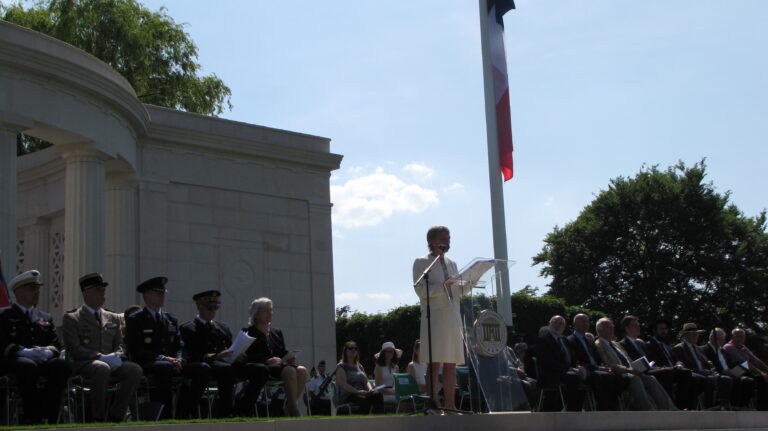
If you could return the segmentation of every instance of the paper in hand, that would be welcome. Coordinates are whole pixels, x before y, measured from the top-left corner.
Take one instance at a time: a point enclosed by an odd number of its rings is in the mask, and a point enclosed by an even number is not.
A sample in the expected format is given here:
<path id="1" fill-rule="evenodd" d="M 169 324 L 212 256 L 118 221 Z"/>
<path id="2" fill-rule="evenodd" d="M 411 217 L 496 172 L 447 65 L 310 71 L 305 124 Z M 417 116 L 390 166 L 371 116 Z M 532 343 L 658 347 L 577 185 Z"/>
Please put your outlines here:
<path id="1" fill-rule="evenodd" d="M 232 363 L 242 354 L 248 349 L 255 339 L 244 332 L 240 331 L 237 335 L 231 346 L 229 347 L 230 353 L 225 356 L 222 360 L 228 363 Z"/>

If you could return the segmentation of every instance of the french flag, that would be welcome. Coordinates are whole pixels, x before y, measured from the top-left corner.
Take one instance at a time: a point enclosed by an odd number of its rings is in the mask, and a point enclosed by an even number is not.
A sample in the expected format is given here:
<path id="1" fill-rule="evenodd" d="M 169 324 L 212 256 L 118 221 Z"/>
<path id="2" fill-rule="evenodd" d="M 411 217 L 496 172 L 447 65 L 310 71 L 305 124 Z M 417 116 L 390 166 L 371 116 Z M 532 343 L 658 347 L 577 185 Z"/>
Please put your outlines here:
<path id="1" fill-rule="evenodd" d="M 500 168 L 504 181 L 510 180 L 513 176 L 513 161 L 512 154 L 513 150 L 509 96 L 509 89 L 505 53 L 503 15 L 516 7 L 513 0 L 488 0 L 487 20 L 490 54 L 492 67 L 493 85 L 495 100 L 499 158 Z"/>

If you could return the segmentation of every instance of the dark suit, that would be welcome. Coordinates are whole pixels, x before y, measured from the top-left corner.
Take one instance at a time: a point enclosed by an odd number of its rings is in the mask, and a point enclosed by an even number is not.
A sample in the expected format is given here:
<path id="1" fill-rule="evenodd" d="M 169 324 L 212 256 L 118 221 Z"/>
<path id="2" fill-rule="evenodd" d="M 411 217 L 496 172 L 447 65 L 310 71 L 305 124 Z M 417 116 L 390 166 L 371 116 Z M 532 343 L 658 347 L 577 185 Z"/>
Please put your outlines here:
<path id="1" fill-rule="evenodd" d="M 535 352 L 538 362 L 538 376 L 543 388 L 554 387 L 561 384 L 565 386 L 566 407 L 568 411 L 581 411 L 584 396 L 583 392 L 579 391 L 580 376 L 571 369 L 578 365 L 575 354 L 563 336 L 562 343 L 549 332 L 543 336 L 539 338 L 535 346 Z M 545 404 L 542 408 L 546 411 L 557 411 L 560 403 L 559 399 L 554 397 L 545 398 Z"/>
<path id="2" fill-rule="evenodd" d="M 739 377 L 731 376 L 732 386 L 730 403 L 736 406 L 745 406 L 749 405 L 755 386 L 754 379 L 745 374 Z M 710 343 L 708 343 L 698 348 L 702 353 L 714 366 L 717 372 L 723 375 L 730 368 L 725 358 L 726 356 L 723 350 L 719 349 L 720 356 L 718 356 L 718 349 Z M 725 369 L 723 366 L 720 355 L 725 363 Z"/>
<path id="3" fill-rule="evenodd" d="M 181 338 L 177 319 L 174 315 L 161 311 L 156 320 L 146 307 L 126 317 L 126 343 L 130 359 L 142 366 L 145 375 L 153 375 L 155 380 L 154 388 L 150 394 L 151 400 L 164 403 L 163 418 L 170 418 L 172 414 L 172 379 L 175 372 L 172 364 L 160 356 L 178 357 L 181 346 Z"/>
<path id="4" fill-rule="evenodd" d="M 266 366 L 259 364 L 246 364 L 242 362 L 235 362 L 231 364 L 225 361 L 217 360 L 216 355 L 220 352 L 229 348 L 232 343 L 232 336 L 230 330 L 225 324 L 215 321 L 204 323 L 200 318 L 184 323 L 181 327 L 181 334 L 186 354 L 189 361 L 188 368 L 195 369 L 197 373 L 207 370 L 217 380 L 219 399 L 214 413 L 216 417 L 226 417 L 232 415 L 232 397 L 235 377 L 246 378 L 257 393 L 264 385 L 268 377 L 268 372 Z M 245 409 L 241 414 L 248 414 L 249 409 Z"/>
<path id="5" fill-rule="evenodd" d="M 674 368 L 668 367 L 661 367 L 657 365 L 646 372 L 654 376 L 664 388 L 670 396 L 676 399 L 683 397 L 687 399 L 687 394 L 681 394 L 681 390 L 685 388 L 685 383 L 682 382 L 686 377 L 684 376 L 678 377 L 683 384 L 679 384 L 676 392 L 675 385 L 676 380 Z M 619 343 L 629 355 L 631 360 L 634 361 L 642 357 L 646 357 L 650 361 L 646 348 L 646 344 L 640 339 L 631 340 L 629 337 L 624 337 Z M 686 376 L 690 374 L 685 372 Z"/>
<path id="6" fill-rule="evenodd" d="M 578 364 L 585 367 L 588 371 L 588 381 L 595 395 L 598 410 L 617 410 L 619 397 L 629 383 L 629 379 L 625 376 L 620 374 L 616 374 L 599 369 L 601 359 L 594 345 L 594 338 L 585 336 L 579 337 L 575 332 L 566 338 L 567 339 L 576 358 Z"/>
<path id="7" fill-rule="evenodd" d="M 673 347 L 673 352 L 677 360 L 681 362 L 695 374 L 701 375 L 706 377 L 705 395 L 705 406 L 708 407 L 715 405 L 715 395 L 717 392 L 717 399 L 725 403 L 730 399 L 732 384 L 732 380 L 727 376 L 719 376 L 715 371 L 714 366 L 695 345 L 687 345 L 684 341 Z"/>
<path id="8" fill-rule="evenodd" d="M 16 303 L 0 311 L 0 348 L 3 368 L 9 372 L 16 375 L 17 385 L 22 398 L 24 413 L 24 421 L 28 423 L 39 423 L 43 418 L 47 418 L 49 423 L 57 423 L 67 380 L 71 373 L 71 369 L 67 361 L 59 357 L 61 347 L 51 315 L 34 308 L 31 309 L 29 318 Z M 23 348 L 48 347 L 54 356 L 42 362 L 19 356 Z M 39 377 L 46 377 L 46 382 L 42 391 L 37 388 Z"/>
<path id="9" fill-rule="evenodd" d="M 657 366 L 673 369 L 674 382 L 676 386 L 675 395 L 675 402 L 678 408 L 691 410 L 696 408 L 699 394 L 703 392 L 707 386 L 706 377 L 700 374 L 694 373 L 688 368 L 675 367 L 677 361 L 671 347 L 664 342 L 652 336 L 649 341 L 645 343 L 646 358 L 650 361 L 654 361 Z"/>

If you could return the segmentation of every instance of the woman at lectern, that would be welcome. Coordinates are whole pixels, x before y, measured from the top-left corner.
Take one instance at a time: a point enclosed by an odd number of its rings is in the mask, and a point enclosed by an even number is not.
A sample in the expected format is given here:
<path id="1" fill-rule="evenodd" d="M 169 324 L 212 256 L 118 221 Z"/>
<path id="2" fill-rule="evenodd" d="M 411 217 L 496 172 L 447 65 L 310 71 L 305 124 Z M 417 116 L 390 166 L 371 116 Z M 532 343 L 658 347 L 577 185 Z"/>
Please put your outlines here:
<path id="1" fill-rule="evenodd" d="M 413 277 L 415 283 L 433 261 L 439 257 L 438 261 L 428 272 L 428 287 L 424 279 L 414 288 L 420 299 L 421 311 L 420 337 L 422 350 L 421 354 L 428 364 L 427 377 L 435 407 L 439 408 L 438 375 L 441 365 L 442 369 L 445 409 L 455 409 L 455 390 L 456 376 L 455 371 L 456 363 L 465 363 L 465 356 L 460 321 L 460 298 L 463 293 L 460 287 L 456 286 L 446 290 L 443 283 L 451 276 L 456 275 L 458 271 L 456 263 L 444 256 L 450 246 L 450 230 L 444 226 L 433 226 L 427 233 L 427 243 L 430 253 L 416 259 L 413 264 Z M 431 312 L 431 332 L 433 336 L 431 346 L 431 357 L 427 315 L 427 298 Z"/>

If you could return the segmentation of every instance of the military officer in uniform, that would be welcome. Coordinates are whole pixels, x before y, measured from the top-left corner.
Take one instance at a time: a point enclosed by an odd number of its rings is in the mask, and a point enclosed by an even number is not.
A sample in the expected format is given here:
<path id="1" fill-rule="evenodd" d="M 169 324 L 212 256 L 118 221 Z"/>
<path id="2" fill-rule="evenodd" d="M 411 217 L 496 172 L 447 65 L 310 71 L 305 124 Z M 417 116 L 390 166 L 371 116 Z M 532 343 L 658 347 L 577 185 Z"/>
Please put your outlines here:
<path id="1" fill-rule="evenodd" d="M 123 341 L 120 315 L 102 308 L 106 298 L 106 283 L 101 274 L 93 273 L 80 278 L 79 283 L 84 301 L 84 305 L 63 315 L 63 332 L 64 344 L 70 360 L 74 361 L 74 372 L 89 379 L 91 420 L 95 422 L 106 420 L 114 422 L 123 422 L 127 408 L 142 377 L 142 369 L 138 364 L 124 360 Z M 111 408 L 107 411 L 106 400 L 106 392 L 111 376 L 120 384 L 114 396 Z"/>
<path id="2" fill-rule="evenodd" d="M 71 373 L 70 366 L 66 360 L 59 357 L 61 347 L 51 315 L 37 309 L 40 287 L 42 286 L 40 272 L 36 270 L 29 270 L 13 278 L 9 285 L 16 298 L 16 303 L 0 311 L 0 348 L 3 368 L 16 376 L 17 384 L 22 399 L 25 424 L 41 423 L 44 418 L 51 424 L 57 423 L 62 403 L 66 382 Z M 38 388 L 38 377 L 46 377 L 46 382 L 41 392 Z"/>
<path id="3" fill-rule="evenodd" d="M 183 362 L 180 356 L 181 343 L 178 322 L 175 316 L 162 310 L 165 299 L 167 277 L 155 277 L 141 283 L 135 290 L 142 294 L 145 304 L 144 308 L 131 314 L 126 317 L 126 342 L 130 359 L 142 366 L 145 375 L 153 376 L 154 382 L 153 389 L 149 395 L 152 400 L 164 404 L 162 418 L 172 418 L 172 376 L 181 374 L 183 367 Z"/>
<path id="4" fill-rule="evenodd" d="M 199 312 L 195 319 L 181 325 L 181 334 L 188 363 L 188 375 L 193 376 L 199 374 L 206 376 L 213 375 L 217 382 L 219 398 L 214 413 L 214 417 L 229 417 L 232 412 L 232 398 L 235 376 L 235 369 L 231 363 L 226 361 L 230 352 L 228 349 L 232 342 L 232 335 L 228 326 L 214 320 L 220 305 L 220 292 L 216 290 L 210 290 L 193 295 L 193 299 Z M 201 394 L 192 392 L 193 400 L 199 400 Z"/>

